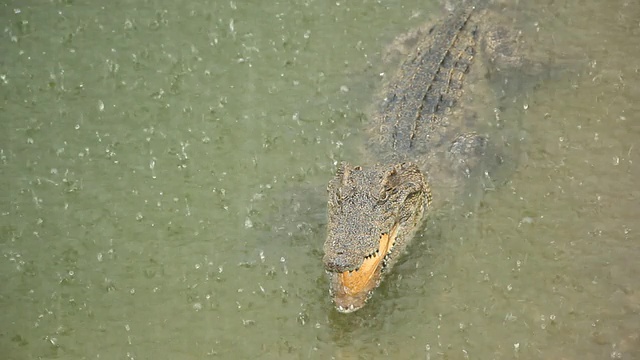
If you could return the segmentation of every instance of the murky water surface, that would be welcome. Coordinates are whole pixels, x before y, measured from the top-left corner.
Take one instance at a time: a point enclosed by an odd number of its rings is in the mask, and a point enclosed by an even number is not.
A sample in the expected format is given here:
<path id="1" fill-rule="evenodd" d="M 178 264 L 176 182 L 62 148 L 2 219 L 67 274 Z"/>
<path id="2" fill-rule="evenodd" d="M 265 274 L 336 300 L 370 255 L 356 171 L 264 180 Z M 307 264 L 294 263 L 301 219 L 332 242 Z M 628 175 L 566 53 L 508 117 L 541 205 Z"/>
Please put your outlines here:
<path id="1" fill-rule="evenodd" d="M 8 1 L 0 6 L 1 40 L 0 83 L 0 167 L 2 190 L 0 225 L 0 351 L 6 359 L 296 358 L 509 359 L 640 359 L 640 187 L 640 102 L 640 4 L 634 1 L 543 1 L 529 8 L 517 3 L 524 36 L 539 42 L 538 52 L 549 61 L 548 72 L 518 93 L 507 93 L 501 104 L 487 104 L 488 113 L 519 122 L 518 152 L 507 183 L 463 199 L 464 207 L 435 210 L 405 260 L 397 266 L 364 309 L 351 315 L 336 314 L 329 300 L 321 260 L 325 220 L 324 189 L 340 160 L 359 162 L 368 113 L 383 74 L 397 65 L 382 64 L 382 53 L 394 37 L 443 12 L 439 3 L 416 1 L 107 1 L 54 0 L 50 1 Z"/>

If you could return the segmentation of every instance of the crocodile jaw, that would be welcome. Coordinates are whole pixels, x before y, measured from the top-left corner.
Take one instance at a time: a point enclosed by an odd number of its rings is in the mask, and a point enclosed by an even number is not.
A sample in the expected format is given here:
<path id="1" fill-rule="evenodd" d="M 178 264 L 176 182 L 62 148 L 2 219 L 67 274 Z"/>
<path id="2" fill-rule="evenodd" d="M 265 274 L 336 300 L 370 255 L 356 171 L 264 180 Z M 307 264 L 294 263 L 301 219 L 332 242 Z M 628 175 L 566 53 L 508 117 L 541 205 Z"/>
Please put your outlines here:
<path id="1" fill-rule="evenodd" d="M 343 162 L 329 185 L 327 236 L 323 247 L 324 253 L 323 262 L 329 278 L 331 295 L 337 311 L 345 313 L 352 312 L 364 306 L 374 289 L 380 284 L 385 272 L 390 270 L 413 237 L 430 202 L 431 196 L 428 185 L 418 166 L 412 163 L 388 164 L 378 164 L 370 168 L 352 167 Z"/>
<path id="2" fill-rule="evenodd" d="M 330 291 L 337 310 L 342 313 L 350 313 L 362 308 L 382 279 L 382 271 L 385 266 L 385 258 L 390 254 L 396 239 L 398 226 L 396 224 L 390 233 L 381 234 L 380 238 L 378 251 L 363 260 L 362 264 L 356 270 L 339 273 L 329 273 L 331 284 Z"/>

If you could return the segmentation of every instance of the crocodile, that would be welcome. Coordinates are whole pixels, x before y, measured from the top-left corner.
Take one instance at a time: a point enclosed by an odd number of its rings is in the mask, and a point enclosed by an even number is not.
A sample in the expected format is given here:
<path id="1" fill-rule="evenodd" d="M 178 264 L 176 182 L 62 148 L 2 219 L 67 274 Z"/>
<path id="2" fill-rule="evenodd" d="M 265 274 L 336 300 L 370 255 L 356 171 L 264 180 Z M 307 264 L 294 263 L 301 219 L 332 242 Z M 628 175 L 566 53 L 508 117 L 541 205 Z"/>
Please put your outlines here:
<path id="1" fill-rule="evenodd" d="M 447 184 L 464 184 L 488 153 L 489 136 L 475 131 L 478 122 L 471 105 L 474 101 L 467 88 L 475 86 L 473 81 L 489 77 L 490 72 L 517 66 L 520 62 L 517 38 L 510 27 L 499 25 L 505 23 L 500 12 L 463 3 L 461 7 L 428 27 L 416 32 L 419 37 L 395 76 L 383 87 L 383 100 L 378 108 L 372 111 L 368 147 L 376 160 L 373 166 L 354 166 L 345 162 L 340 164 L 334 177 L 328 184 L 328 219 L 323 261 L 329 280 L 330 293 L 336 309 L 343 313 L 350 313 L 363 307 L 383 278 L 391 269 L 422 225 L 425 215 L 434 205 L 430 183 Z"/>

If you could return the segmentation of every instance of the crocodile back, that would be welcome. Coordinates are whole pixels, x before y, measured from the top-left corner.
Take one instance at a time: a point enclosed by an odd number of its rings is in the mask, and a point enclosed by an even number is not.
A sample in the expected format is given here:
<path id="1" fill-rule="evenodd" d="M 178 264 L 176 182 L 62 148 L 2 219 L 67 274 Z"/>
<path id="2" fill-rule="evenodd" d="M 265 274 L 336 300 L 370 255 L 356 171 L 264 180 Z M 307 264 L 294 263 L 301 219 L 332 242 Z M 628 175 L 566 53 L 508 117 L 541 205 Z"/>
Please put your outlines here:
<path id="1" fill-rule="evenodd" d="M 421 42 L 407 58 L 398 72 L 385 88 L 382 104 L 373 116 L 373 128 L 369 144 L 372 152 L 387 162 L 410 161 L 443 151 L 464 129 L 466 119 L 455 115 L 453 110 L 462 97 L 465 78 L 474 60 L 478 43 L 476 27 L 471 20 L 476 8 L 472 6 L 461 6 L 447 18 L 431 27 Z"/>

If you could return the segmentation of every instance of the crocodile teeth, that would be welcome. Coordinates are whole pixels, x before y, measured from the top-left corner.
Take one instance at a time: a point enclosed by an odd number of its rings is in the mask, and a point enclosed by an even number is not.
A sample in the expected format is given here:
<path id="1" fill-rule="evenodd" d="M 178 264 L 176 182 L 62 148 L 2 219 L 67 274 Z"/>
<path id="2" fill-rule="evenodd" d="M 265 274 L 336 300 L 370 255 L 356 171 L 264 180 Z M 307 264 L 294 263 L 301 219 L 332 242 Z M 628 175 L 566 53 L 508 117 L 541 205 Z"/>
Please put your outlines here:
<path id="1" fill-rule="evenodd" d="M 347 307 L 339 306 L 337 307 L 338 311 L 342 312 L 343 313 L 348 313 L 352 312 L 356 310 L 354 305 L 352 304 Z"/>
<path id="2" fill-rule="evenodd" d="M 391 245 L 389 249 L 385 255 L 382 261 L 382 267 L 383 269 L 386 268 L 389 258 L 390 260 L 391 253 L 395 245 L 395 240 Z"/>

